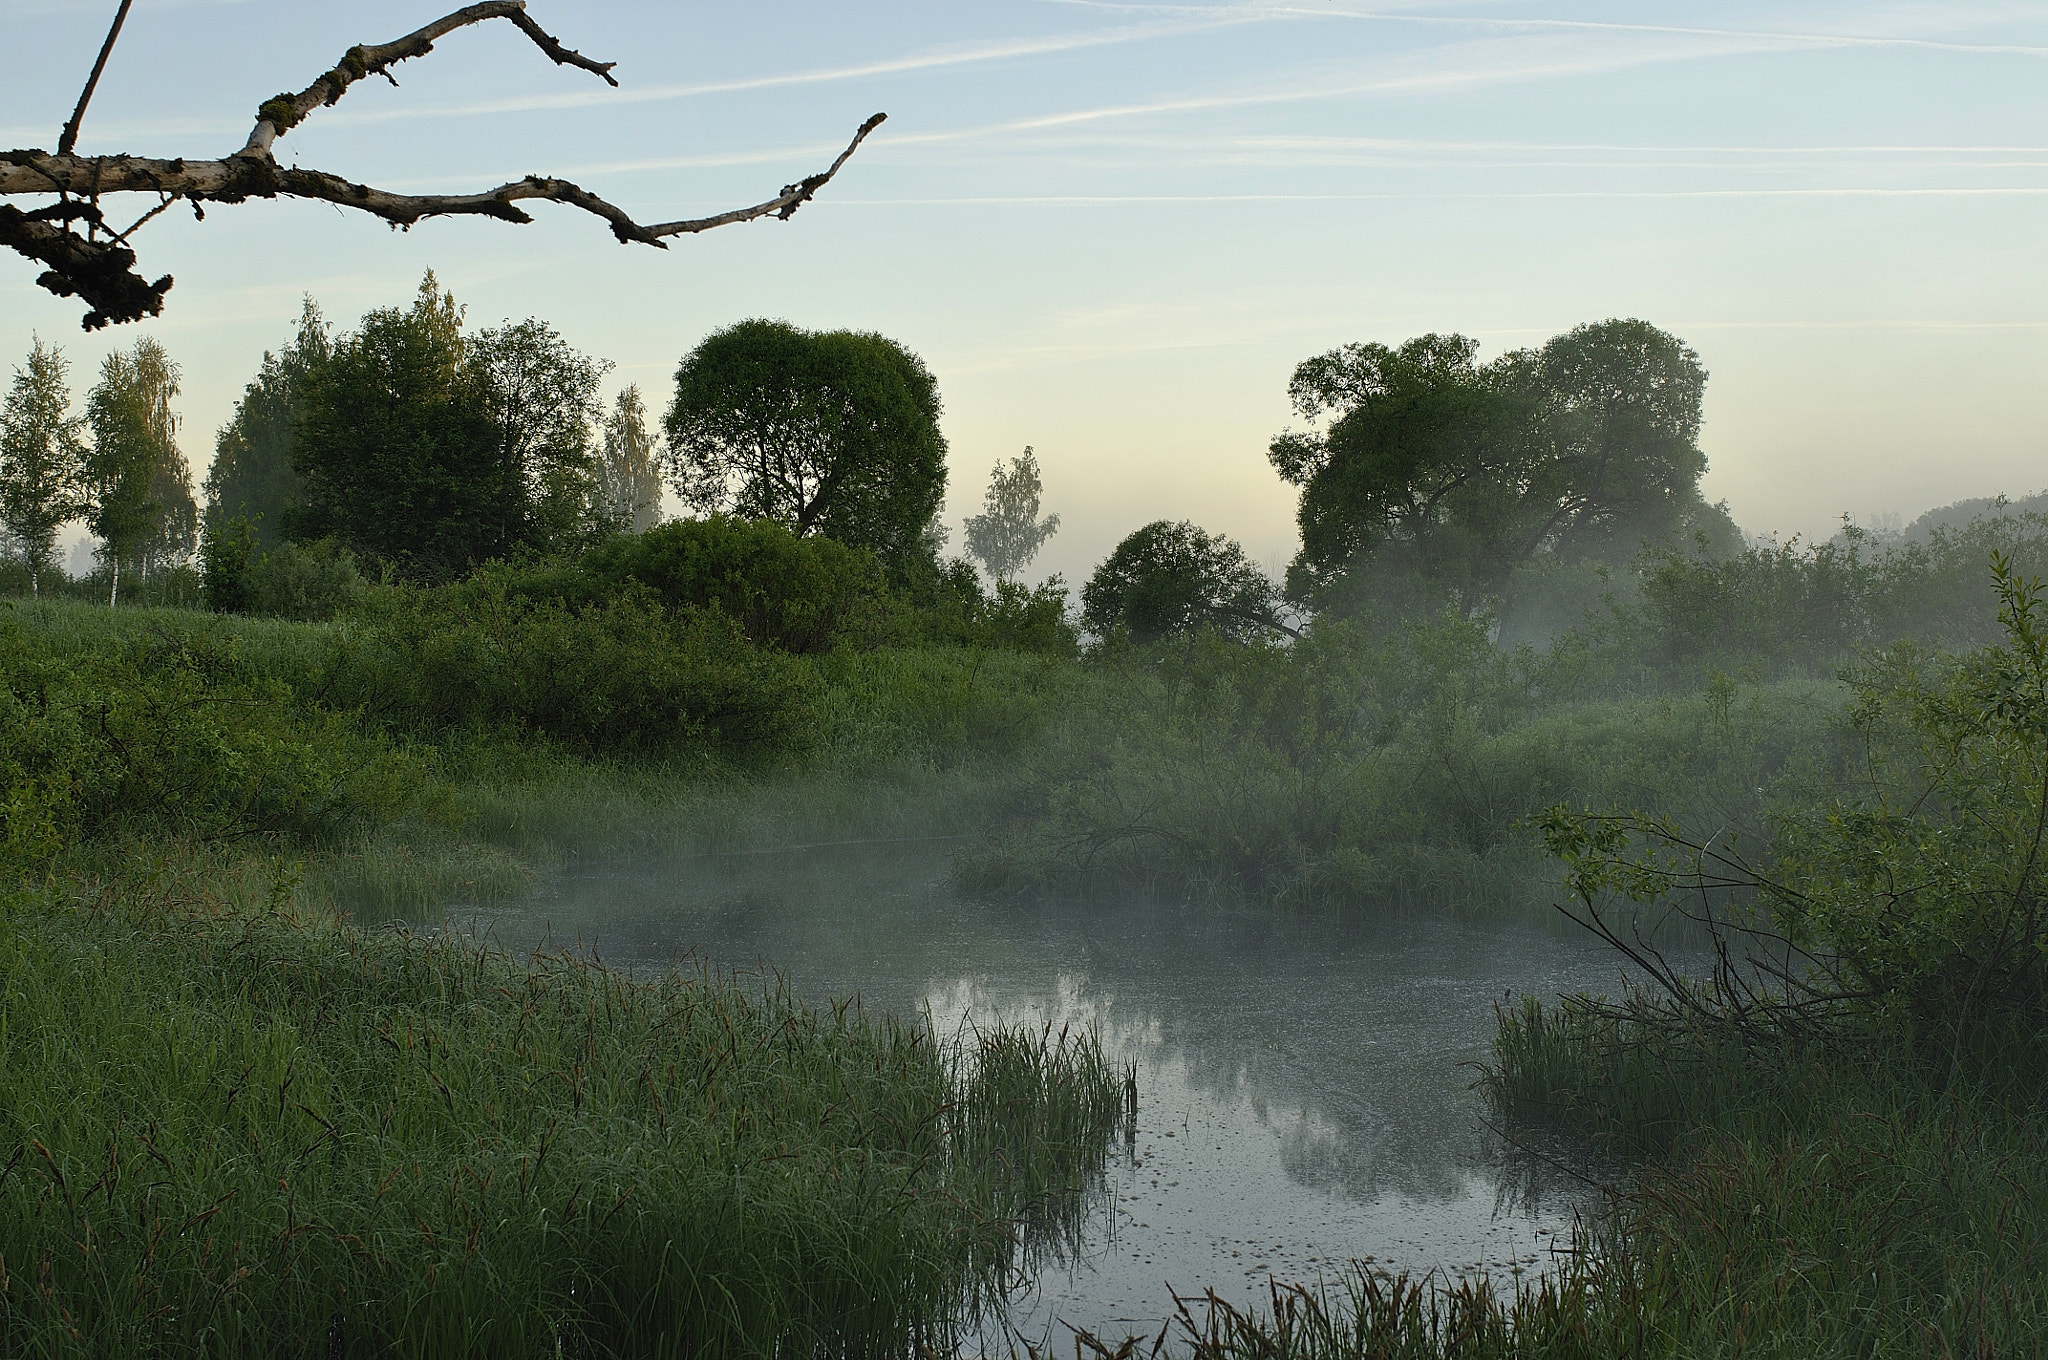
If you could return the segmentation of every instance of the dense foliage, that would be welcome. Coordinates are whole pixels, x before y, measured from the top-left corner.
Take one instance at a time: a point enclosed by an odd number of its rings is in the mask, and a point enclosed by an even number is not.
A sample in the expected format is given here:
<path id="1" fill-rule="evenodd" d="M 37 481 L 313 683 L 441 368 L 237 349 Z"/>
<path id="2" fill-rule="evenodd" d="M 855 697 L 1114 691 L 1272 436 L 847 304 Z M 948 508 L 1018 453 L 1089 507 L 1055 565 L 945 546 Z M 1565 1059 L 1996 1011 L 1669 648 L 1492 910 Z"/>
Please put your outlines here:
<path id="1" fill-rule="evenodd" d="M 373 309 L 357 331 L 336 337 L 325 357 L 307 368 L 292 457 L 301 481 L 298 504 L 286 513 L 287 535 L 297 539 L 332 538 L 361 557 L 390 565 L 415 581 L 451 581 L 484 561 L 527 552 L 563 551 L 578 545 L 599 527 L 592 428 L 602 365 L 574 351 L 546 324 L 532 320 L 464 336 L 462 310 L 429 273 L 410 309 Z"/>
<path id="2" fill-rule="evenodd" d="M 19 543 L 31 591 L 38 593 L 53 564 L 57 530 L 87 509 L 84 481 L 86 449 L 79 431 L 82 419 L 71 414 L 66 363 L 58 349 L 36 341 L 24 367 L 16 368 L 0 418 L 0 526 Z"/>
<path id="3" fill-rule="evenodd" d="M 924 537 L 944 499 L 946 445 L 938 426 L 940 405 L 936 382 L 919 357 L 883 335 L 848 331 L 812 332 L 778 321 L 751 320 L 714 332 L 686 356 L 676 373 L 674 397 L 666 418 L 665 471 L 685 504 L 701 511 L 780 520 L 800 535 L 819 533 L 870 552 L 890 568 L 930 552 Z"/>
<path id="4" fill-rule="evenodd" d="M 1100 637 L 1123 636 L 1142 643 L 1207 628 L 1237 639 L 1256 638 L 1277 627 L 1273 584 L 1247 558 L 1241 546 L 1226 537 L 1208 534 L 1193 523 L 1161 521 L 1145 525 L 1122 540 L 1083 587 L 1083 624 Z"/>
<path id="5" fill-rule="evenodd" d="M 1295 370 L 1288 392 L 1301 418 L 1330 421 L 1323 432 L 1285 432 L 1273 441 L 1269 457 L 1284 480 L 1302 487 L 1299 515 L 1303 546 L 1288 575 L 1289 597 L 1325 608 L 1355 608 L 1372 601 L 1430 609 L 1449 599 L 1469 607 L 1497 597 L 1509 572 L 1537 554 L 1625 562 L 1642 544 L 1706 530 L 1717 550 L 1734 546 L 1727 515 L 1703 504 L 1696 486 L 1707 462 L 1697 447 L 1705 375 L 1693 350 L 1644 322 L 1612 320 L 1578 327 L 1533 351 L 1511 351 L 1481 366 L 1475 341 L 1459 335 L 1424 335 L 1398 346 L 1356 344 L 1306 361 Z"/>
<path id="6" fill-rule="evenodd" d="M 317 306 L 309 296 L 304 302 L 295 338 L 278 352 L 264 353 L 257 375 L 246 386 L 232 416 L 217 434 L 215 457 L 205 480 L 206 509 L 205 526 L 210 534 L 236 518 L 244 521 L 257 546 L 268 550 L 283 542 L 288 519 L 303 497 L 303 485 L 296 464 L 299 430 L 307 415 L 312 376 L 331 353 L 332 339 Z"/>

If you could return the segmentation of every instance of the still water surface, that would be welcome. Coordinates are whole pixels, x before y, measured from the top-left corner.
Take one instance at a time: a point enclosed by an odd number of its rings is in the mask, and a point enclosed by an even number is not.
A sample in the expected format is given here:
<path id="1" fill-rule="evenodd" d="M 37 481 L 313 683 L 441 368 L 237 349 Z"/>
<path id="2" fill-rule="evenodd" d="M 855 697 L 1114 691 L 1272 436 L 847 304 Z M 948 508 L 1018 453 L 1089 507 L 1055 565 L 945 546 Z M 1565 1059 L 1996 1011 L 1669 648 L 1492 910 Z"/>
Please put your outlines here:
<path id="1" fill-rule="evenodd" d="M 1596 1193 L 1571 1175 L 1508 1149 L 1488 1127 L 1469 1063 L 1486 1055 L 1495 1001 L 1526 993 L 1617 989 L 1615 956 L 1584 937 L 1528 928 L 1412 921 L 1370 923 L 1144 902 L 974 903 L 949 890 L 942 846 L 870 843 L 696 859 L 576 863 L 530 902 L 458 915 L 508 949 L 568 945 L 638 971 L 677 964 L 778 973 L 811 999 L 859 995 L 869 1009 L 930 1016 L 942 1032 L 962 1022 L 1095 1025 L 1113 1061 L 1137 1064 L 1140 1100 L 1135 1136 L 1117 1150 L 1078 1260 L 1048 1266 L 1011 1310 L 1013 1337 L 1061 1343 L 1070 1324 L 1108 1335 L 1157 1330 L 1181 1294 L 1210 1289 L 1241 1302 L 1264 1296 L 1267 1276 L 1309 1283 L 1355 1259 L 1409 1273 L 1538 1270 Z"/>

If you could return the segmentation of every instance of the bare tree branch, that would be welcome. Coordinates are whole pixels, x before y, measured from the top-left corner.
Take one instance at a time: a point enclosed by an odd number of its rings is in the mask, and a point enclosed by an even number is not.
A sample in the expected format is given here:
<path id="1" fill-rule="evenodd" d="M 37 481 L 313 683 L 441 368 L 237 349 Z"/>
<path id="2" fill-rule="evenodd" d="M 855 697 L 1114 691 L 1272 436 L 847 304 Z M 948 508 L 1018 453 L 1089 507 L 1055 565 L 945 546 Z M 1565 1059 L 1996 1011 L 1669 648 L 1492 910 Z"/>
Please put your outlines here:
<path id="1" fill-rule="evenodd" d="M 78 133 L 84 114 L 124 24 L 133 0 L 122 0 L 104 43 L 71 117 L 60 133 L 59 152 L 67 155 L 74 150 Z"/>
<path id="2" fill-rule="evenodd" d="M 160 313 L 171 277 L 147 283 L 133 270 L 137 258 L 124 242 L 133 231 L 179 198 L 200 203 L 239 203 L 254 198 L 305 197 L 364 212 L 402 229 L 434 216 L 485 216 L 523 225 L 534 220 L 516 204 L 528 200 L 559 202 L 603 218 L 617 240 L 666 248 L 665 238 L 767 217 L 786 220 L 833 178 L 885 115 L 878 112 L 861 125 L 846 148 L 826 170 L 797 181 L 762 203 L 709 217 L 642 226 L 623 210 L 569 181 L 534 175 L 475 194 L 411 195 L 383 191 L 321 170 L 279 167 L 271 151 L 277 139 L 321 107 L 332 106 L 355 82 L 432 51 L 434 41 L 457 29 L 498 17 L 514 23 L 554 62 L 590 71 L 615 86 L 611 67 L 565 47 L 525 14 L 525 0 L 489 0 L 460 9 L 389 44 L 351 47 L 338 64 L 298 94 L 283 93 L 263 103 L 245 145 L 231 156 L 210 160 L 75 155 L 65 146 L 56 155 L 39 149 L 0 151 L 0 197 L 57 193 L 59 203 L 27 213 L 0 203 L 0 244 L 49 266 L 37 283 L 59 296 L 79 296 L 92 306 L 82 322 L 87 330 Z M 136 192 L 155 194 L 160 204 L 120 236 L 102 241 L 101 196 Z M 73 135 L 91 84 L 66 135 Z"/>

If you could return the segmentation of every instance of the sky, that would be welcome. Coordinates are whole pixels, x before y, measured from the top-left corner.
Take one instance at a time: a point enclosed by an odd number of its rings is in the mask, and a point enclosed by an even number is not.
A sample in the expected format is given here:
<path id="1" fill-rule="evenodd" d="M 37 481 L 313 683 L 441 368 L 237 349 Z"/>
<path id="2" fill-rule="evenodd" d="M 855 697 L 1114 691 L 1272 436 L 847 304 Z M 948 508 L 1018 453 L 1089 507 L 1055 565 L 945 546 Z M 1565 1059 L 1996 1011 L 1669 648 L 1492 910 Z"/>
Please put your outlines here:
<path id="1" fill-rule="evenodd" d="M 281 201 L 166 213 L 136 235 L 143 273 L 177 278 L 162 319 L 85 335 L 78 303 L 42 293 L 26 260 L 0 255 L 0 369 L 21 363 L 36 335 L 64 346 L 80 397 L 108 349 L 154 333 L 183 367 L 182 442 L 198 477 L 263 351 L 284 344 L 306 293 L 344 329 L 373 307 L 405 304 L 430 267 L 480 325 L 538 315 L 663 407 L 677 361 L 710 331 L 751 316 L 883 332 L 922 356 L 939 379 L 951 452 L 950 523 L 977 510 L 991 464 L 1034 446 L 1061 529 L 1033 568 L 1078 583 L 1127 532 L 1155 518 L 1192 519 L 1278 569 L 1295 551 L 1294 496 L 1266 463 L 1266 444 L 1291 422 L 1284 389 L 1295 363 L 1345 343 L 1461 331 L 1493 355 L 1604 317 L 1641 317 L 1685 339 L 1707 367 L 1704 490 L 1752 533 L 1828 535 L 1846 512 L 1864 523 L 1972 496 L 2048 489 L 2048 3 L 1574 3 L 1569 0 L 1322 0 L 1197 4 L 1048 0 L 532 1 L 528 13 L 568 45 L 616 66 L 621 89 L 549 62 L 506 22 L 467 29 L 312 117 L 279 144 L 279 159 L 408 192 L 470 192 L 533 172 L 571 178 L 649 222 L 743 207 L 826 165 L 868 113 L 890 116 L 830 187 L 791 220 L 733 226 L 654 249 L 619 246 L 595 217 L 540 203 L 533 226 L 452 218 L 401 231 L 327 205 Z M 353 43 L 390 41 L 454 7 L 450 0 L 137 0 L 83 127 L 79 151 L 220 157 L 240 147 L 262 99 L 305 86 Z M 0 0 L 0 33 L 16 56 L 0 89 L 0 145 L 52 147 L 103 38 L 114 0 Z"/>

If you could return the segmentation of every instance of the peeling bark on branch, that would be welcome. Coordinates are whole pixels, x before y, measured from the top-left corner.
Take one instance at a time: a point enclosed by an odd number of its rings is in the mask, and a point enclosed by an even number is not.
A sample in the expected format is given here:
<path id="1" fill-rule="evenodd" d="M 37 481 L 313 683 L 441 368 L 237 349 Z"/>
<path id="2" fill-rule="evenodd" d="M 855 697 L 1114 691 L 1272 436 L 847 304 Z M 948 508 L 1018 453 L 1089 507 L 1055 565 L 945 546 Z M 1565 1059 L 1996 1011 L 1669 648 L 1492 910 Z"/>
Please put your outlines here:
<path id="1" fill-rule="evenodd" d="M 354 83 L 431 51 L 434 41 L 455 30 L 498 17 L 516 24 L 555 64 L 579 66 L 616 86 L 611 67 L 565 47 L 525 14 L 525 0 L 489 0 L 456 11 L 390 44 L 351 47 L 338 64 L 298 94 L 282 93 L 260 106 L 254 127 L 241 151 L 217 160 L 54 154 L 38 149 L 0 151 L 0 197 L 57 194 L 59 202 L 28 213 L 0 204 L 0 244 L 49 266 L 37 283 L 59 296 L 79 296 L 93 306 L 83 323 L 87 330 L 160 313 L 170 276 L 148 284 L 134 271 L 135 255 L 125 244 L 127 236 L 174 201 L 235 204 L 254 198 L 290 197 L 318 200 L 372 214 L 401 229 L 432 216 L 485 216 L 522 224 L 533 220 L 517 203 L 530 200 L 559 202 L 604 218 L 618 241 L 666 248 L 665 238 L 767 217 L 786 220 L 833 178 L 885 115 L 877 113 L 861 125 L 846 148 L 826 170 L 795 182 L 759 204 L 707 217 L 642 226 L 615 205 L 567 180 L 530 176 L 475 194 L 411 195 L 387 192 L 322 171 L 278 166 L 271 151 L 276 140 L 319 108 L 334 105 Z M 104 195 L 149 192 L 159 203 L 118 236 L 104 224 L 99 205 Z"/>

